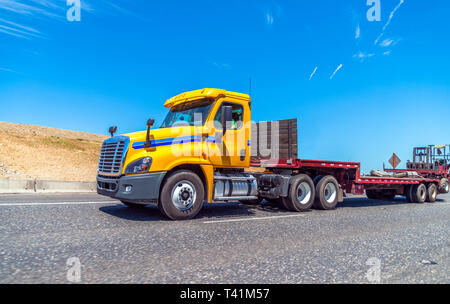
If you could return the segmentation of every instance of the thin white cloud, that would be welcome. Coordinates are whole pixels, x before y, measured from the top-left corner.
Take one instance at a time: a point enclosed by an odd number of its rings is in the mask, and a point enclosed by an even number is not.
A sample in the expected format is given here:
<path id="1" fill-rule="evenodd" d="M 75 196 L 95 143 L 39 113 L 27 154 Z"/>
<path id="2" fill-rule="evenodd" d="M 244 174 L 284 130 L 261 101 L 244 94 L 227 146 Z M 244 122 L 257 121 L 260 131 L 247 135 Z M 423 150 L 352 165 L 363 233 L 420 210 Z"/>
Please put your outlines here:
<path id="1" fill-rule="evenodd" d="M 379 45 L 382 47 L 387 47 L 391 45 L 394 41 L 395 40 L 390 39 L 386 39 L 382 41 Z"/>
<path id="2" fill-rule="evenodd" d="M 16 71 L 9 69 L 1 67 L 0 66 L 0 71 L 14 73 L 18 73 Z"/>
<path id="3" fill-rule="evenodd" d="M 343 66 L 343 64 L 340 64 L 332 74 L 330 77 L 330 80 L 333 79 L 336 74 Z"/>
<path id="4" fill-rule="evenodd" d="M 310 75 L 309 79 L 310 81 L 315 74 L 318 68 L 317 66 L 316 66 L 313 71 Z"/>
<path id="5" fill-rule="evenodd" d="M 26 20 L 29 22 L 47 20 L 54 20 L 62 22 L 66 22 L 66 13 L 69 7 L 66 0 L 56 0 L 52 1 L 48 0 L 15 0 L 0 0 L 0 29 L 0 33 L 24 39 L 41 38 L 46 38 L 46 35 L 35 28 L 28 25 L 22 24 L 17 20 Z M 119 1 L 100 0 L 95 3 L 95 8 L 90 4 L 90 0 L 81 0 L 81 9 L 86 12 L 91 13 L 107 13 L 118 12 L 122 14 L 135 14 L 124 8 L 117 3 Z"/>
<path id="6" fill-rule="evenodd" d="M 5 0 L 0 0 L 0 10 L 4 10 L 8 12 L 22 15 L 31 16 L 41 16 L 58 19 L 63 19 L 65 16 L 57 14 L 47 9 L 49 8 L 44 6 L 37 1 L 32 1 L 36 4 L 38 3 L 39 6 L 26 4 L 19 1 Z"/>
<path id="7" fill-rule="evenodd" d="M 277 21 L 283 13 L 283 8 L 282 10 L 281 6 L 276 3 L 270 3 L 272 4 L 264 5 L 261 9 L 263 13 L 264 19 L 266 25 L 271 26 L 275 23 L 276 19 Z"/>
<path id="8" fill-rule="evenodd" d="M 225 63 L 212 62 L 212 65 L 217 68 L 224 69 L 228 70 L 232 68 L 233 67 L 229 64 Z"/>
<path id="9" fill-rule="evenodd" d="M 391 54 L 391 51 L 389 50 L 384 52 L 383 51 L 383 55 L 385 55 L 386 56 Z"/>
<path id="10" fill-rule="evenodd" d="M 268 13 L 270 12 L 266 13 L 265 20 L 266 24 L 271 25 L 274 23 L 274 18 L 272 14 L 273 13 Z"/>
<path id="11" fill-rule="evenodd" d="M 361 52 L 357 52 L 359 53 L 353 55 L 353 58 L 362 59 L 369 58 L 375 56 L 375 54 L 371 53 L 366 53 L 359 51 Z"/>
<path id="12" fill-rule="evenodd" d="M 31 39 L 30 38 L 24 35 L 21 35 L 17 33 L 6 30 L 0 28 L 0 33 L 2 33 L 12 36 L 19 38 L 27 39 Z"/>
<path id="13" fill-rule="evenodd" d="M 360 26 L 358 23 L 355 33 L 355 39 L 359 39 L 360 37 Z"/>
<path id="14" fill-rule="evenodd" d="M 394 17 L 396 12 L 402 5 L 405 1 L 406 0 L 400 0 L 399 4 L 392 10 L 389 16 L 388 20 L 384 26 L 383 25 L 382 31 L 378 37 L 376 39 L 374 43 L 375 45 L 378 44 L 379 40 L 383 37 L 385 31 L 391 22 L 393 18 Z"/>
<path id="15" fill-rule="evenodd" d="M 14 22 L 10 21 L 0 18 L 0 23 L 5 23 L 16 27 L 24 30 L 30 32 L 38 34 L 41 34 L 41 32 L 36 29 L 31 27 L 18 24 Z"/>
<path id="16" fill-rule="evenodd" d="M 6 33 L 6 31 L 10 33 L 8 34 L 14 33 L 18 33 L 25 36 L 38 38 L 42 38 L 44 37 L 28 32 L 29 31 L 19 30 L 19 29 L 8 26 L 2 25 L 0 23 L 0 29 L 4 30 Z"/>

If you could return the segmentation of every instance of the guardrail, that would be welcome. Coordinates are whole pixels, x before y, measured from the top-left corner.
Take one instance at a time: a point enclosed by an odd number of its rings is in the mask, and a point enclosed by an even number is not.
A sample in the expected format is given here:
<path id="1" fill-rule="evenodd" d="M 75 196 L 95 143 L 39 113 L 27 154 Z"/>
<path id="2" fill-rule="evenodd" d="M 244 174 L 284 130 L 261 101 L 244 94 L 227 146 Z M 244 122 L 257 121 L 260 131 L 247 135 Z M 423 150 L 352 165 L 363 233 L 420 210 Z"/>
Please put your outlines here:
<path id="1" fill-rule="evenodd" d="M 0 179 L 0 194 L 10 194 L 33 193 L 57 193 L 92 192 L 96 192 L 96 182 L 83 182 L 61 181 L 35 180 L 22 180 L 4 179 Z"/>

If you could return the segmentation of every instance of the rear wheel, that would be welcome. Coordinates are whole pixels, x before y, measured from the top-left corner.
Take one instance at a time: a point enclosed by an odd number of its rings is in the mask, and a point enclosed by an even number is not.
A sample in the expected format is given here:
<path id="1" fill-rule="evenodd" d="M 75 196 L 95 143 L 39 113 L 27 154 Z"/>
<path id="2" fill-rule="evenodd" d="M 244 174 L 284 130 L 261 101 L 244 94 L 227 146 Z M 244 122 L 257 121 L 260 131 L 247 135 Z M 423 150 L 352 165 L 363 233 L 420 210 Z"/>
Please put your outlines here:
<path id="1" fill-rule="evenodd" d="M 338 203 L 339 185 L 336 179 L 333 176 L 329 175 L 322 178 L 318 183 L 316 187 L 316 197 L 314 202 L 314 206 L 316 209 L 329 210 L 334 209 Z"/>
<path id="2" fill-rule="evenodd" d="M 315 196 L 314 185 L 313 181 L 309 176 L 304 174 L 300 174 L 292 178 L 291 179 L 289 192 L 287 197 L 282 197 L 281 202 L 286 209 L 299 212 L 304 211 L 310 209 L 314 201 Z"/>
<path id="3" fill-rule="evenodd" d="M 412 203 L 413 202 L 414 202 L 412 191 L 413 191 L 413 185 L 409 185 L 405 187 L 405 196 L 407 201 Z"/>
<path id="4" fill-rule="evenodd" d="M 204 198 L 204 190 L 202 181 L 197 174 L 187 170 L 181 170 L 175 172 L 168 177 L 162 187 L 158 207 L 164 215 L 173 220 L 186 220 L 195 217 L 200 211 L 202 207 Z"/>
<path id="5" fill-rule="evenodd" d="M 449 180 L 445 178 L 442 178 L 438 189 L 440 193 L 447 194 L 445 193 L 449 193 Z"/>
<path id="6" fill-rule="evenodd" d="M 421 183 L 422 184 L 414 185 L 412 188 L 412 195 L 413 201 L 420 204 L 425 202 L 427 194 L 427 189 L 425 185 Z"/>
<path id="7" fill-rule="evenodd" d="M 437 196 L 438 192 L 436 184 L 435 184 L 432 183 L 427 186 L 426 201 L 427 202 L 432 203 L 436 201 Z"/>

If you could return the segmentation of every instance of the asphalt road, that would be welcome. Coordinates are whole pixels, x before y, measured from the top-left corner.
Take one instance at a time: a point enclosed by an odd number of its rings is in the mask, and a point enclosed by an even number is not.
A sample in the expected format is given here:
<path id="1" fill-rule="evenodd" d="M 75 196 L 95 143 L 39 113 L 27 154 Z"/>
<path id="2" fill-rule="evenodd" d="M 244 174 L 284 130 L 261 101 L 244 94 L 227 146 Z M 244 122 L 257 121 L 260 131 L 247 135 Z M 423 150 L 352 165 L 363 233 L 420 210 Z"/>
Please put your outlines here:
<path id="1" fill-rule="evenodd" d="M 268 204 L 252 207 L 236 204 L 207 205 L 197 218 L 191 221 L 175 222 L 164 219 L 155 207 L 146 207 L 140 210 L 132 209 L 112 200 L 92 194 L 68 195 L 0 195 L 0 283 L 68 283 L 67 272 L 72 267 L 67 265 L 68 258 L 77 258 L 80 262 L 81 283 L 367 283 L 376 282 L 378 270 L 381 283 L 450 283 L 450 195 L 441 195 L 435 204 L 410 204 L 400 197 L 393 202 L 368 200 L 364 197 L 350 197 L 334 211 L 315 211 L 296 213 L 282 211 Z"/>

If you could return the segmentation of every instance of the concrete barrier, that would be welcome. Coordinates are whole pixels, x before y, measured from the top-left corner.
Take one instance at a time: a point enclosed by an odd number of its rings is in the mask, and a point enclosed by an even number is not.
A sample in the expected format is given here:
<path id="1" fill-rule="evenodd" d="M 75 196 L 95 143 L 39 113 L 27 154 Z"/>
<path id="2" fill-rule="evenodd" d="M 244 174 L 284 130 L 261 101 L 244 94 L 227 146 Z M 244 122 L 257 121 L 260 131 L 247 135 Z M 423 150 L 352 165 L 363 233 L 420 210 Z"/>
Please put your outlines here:
<path id="1" fill-rule="evenodd" d="M 96 191 L 96 182 L 81 182 L 59 181 L 49 181 L 37 180 L 35 188 L 37 192 L 47 192 L 45 193 L 52 192 L 92 192 Z"/>
<path id="2" fill-rule="evenodd" d="M 60 181 L 29 180 L 20 180 L 0 179 L 0 193 L 8 194 L 21 193 L 63 193 L 90 192 L 96 192 L 96 182 L 82 182 Z"/>
<path id="3" fill-rule="evenodd" d="M 10 194 L 19 193 L 34 193 L 35 191 L 35 181 L 33 180 L 18 180 L 4 179 L 0 179 L 0 193 L 12 193 Z"/>

